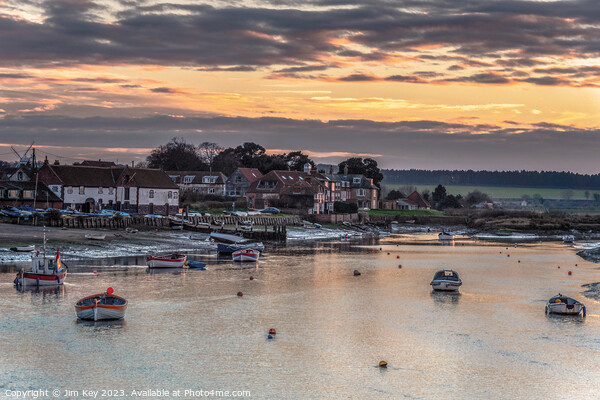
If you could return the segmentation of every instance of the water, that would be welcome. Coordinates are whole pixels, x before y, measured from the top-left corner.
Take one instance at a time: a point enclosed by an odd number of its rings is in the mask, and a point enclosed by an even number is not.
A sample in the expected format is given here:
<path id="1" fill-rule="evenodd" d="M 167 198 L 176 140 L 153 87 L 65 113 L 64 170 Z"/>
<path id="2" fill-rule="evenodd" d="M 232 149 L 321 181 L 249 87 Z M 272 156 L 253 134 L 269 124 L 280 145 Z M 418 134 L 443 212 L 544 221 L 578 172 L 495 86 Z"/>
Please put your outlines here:
<path id="1" fill-rule="evenodd" d="M 506 248 L 504 244 L 458 241 L 455 246 L 441 246 L 432 235 L 403 235 L 375 241 L 300 243 L 268 250 L 257 266 L 242 267 L 208 258 L 208 271 L 148 273 L 139 260 L 115 268 L 103 267 L 95 277 L 90 266 L 77 266 L 62 289 L 18 292 L 11 284 L 14 272 L 0 273 L 0 311 L 0 398 L 7 398 L 7 390 L 47 389 L 74 390 L 79 394 L 60 398 L 83 398 L 82 389 L 140 390 L 247 390 L 251 399 L 338 399 L 342 398 L 365 399 L 597 399 L 600 386 L 600 303 L 582 297 L 580 285 L 600 280 L 599 266 L 584 261 L 562 243 L 535 243 Z M 80 298 L 110 287 L 130 302 L 124 322 L 77 323 L 73 304 Z M 545 316 L 544 303 L 559 291 L 583 301 L 588 309 L 587 318 Z M 456 269 L 464 282 L 459 295 L 430 292 L 429 283 L 436 269 Z M 278 330 L 274 340 L 266 339 L 269 328 Z M 376 367 L 381 360 L 389 362 L 387 370 Z M 352 273 L 356 268 L 363 274 L 357 278 Z"/>

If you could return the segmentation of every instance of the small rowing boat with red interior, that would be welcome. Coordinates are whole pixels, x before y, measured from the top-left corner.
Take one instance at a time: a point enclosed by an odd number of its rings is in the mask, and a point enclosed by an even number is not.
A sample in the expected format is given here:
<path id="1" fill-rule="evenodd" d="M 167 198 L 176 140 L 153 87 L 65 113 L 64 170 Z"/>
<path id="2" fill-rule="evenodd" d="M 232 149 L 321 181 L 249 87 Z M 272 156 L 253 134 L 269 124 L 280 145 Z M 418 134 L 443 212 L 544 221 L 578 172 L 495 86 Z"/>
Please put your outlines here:
<path id="1" fill-rule="evenodd" d="M 149 268 L 183 268 L 187 258 L 184 254 L 176 253 L 162 256 L 149 256 L 146 260 Z"/>
<path id="2" fill-rule="evenodd" d="M 119 296 L 113 295 L 113 288 L 109 287 L 105 293 L 92 295 L 81 299 L 76 303 L 75 308 L 78 319 L 97 321 L 104 320 L 112 320 L 125 318 L 124 317 L 127 306 L 127 300 Z"/>

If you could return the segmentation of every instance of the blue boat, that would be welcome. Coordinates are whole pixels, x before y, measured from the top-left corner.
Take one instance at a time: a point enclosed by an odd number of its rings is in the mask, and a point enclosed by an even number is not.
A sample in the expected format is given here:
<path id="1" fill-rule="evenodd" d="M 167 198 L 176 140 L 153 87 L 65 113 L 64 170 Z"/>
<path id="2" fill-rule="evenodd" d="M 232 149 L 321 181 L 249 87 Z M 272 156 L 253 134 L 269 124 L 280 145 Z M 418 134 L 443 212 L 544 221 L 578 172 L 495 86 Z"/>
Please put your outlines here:
<path id="1" fill-rule="evenodd" d="M 259 242 L 260 243 L 237 244 L 227 244 L 217 243 L 217 252 L 220 254 L 232 254 L 236 251 L 244 249 L 250 249 L 257 250 L 261 253 L 264 249 L 263 243 Z"/>
<path id="2" fill-rule="evenodd" d="M 199 261 L 189 260 L 186 262 L 187 266 L 191 269 L 196 269 L 205 270 L 206 268 L 206 263 L 201 262 Z"/>

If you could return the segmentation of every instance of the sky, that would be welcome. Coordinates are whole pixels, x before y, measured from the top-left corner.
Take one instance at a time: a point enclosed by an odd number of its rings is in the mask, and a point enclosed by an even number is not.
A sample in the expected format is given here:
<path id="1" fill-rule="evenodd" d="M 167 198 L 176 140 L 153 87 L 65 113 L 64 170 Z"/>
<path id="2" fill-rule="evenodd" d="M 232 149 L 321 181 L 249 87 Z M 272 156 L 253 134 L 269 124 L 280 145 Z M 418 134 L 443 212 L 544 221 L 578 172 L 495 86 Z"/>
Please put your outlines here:
<path id="1" fill-rule="evenodd" d="M 318 162 L 337 162 L 352 156 L 375 158 L 382 168 L 413 169 L 556 170 L 600 174 L 600 8 L 596 0 L 530 1 L 509 0 L 379 0 L 360 2 L 340 0 L 265 1 L 51 0 L 0 0 L 0 160 L 15 161 L 12 145 L 21 153 L 34 141 L 38 158 L 60 159 L 61 163 L 98 158 L 120 162 L 143 161 L 152 149 L 178 136 L 195 145 L 208 140 L 230 148 L 245 142 L 257 142 L 273 153 L 301 150 Z"/>

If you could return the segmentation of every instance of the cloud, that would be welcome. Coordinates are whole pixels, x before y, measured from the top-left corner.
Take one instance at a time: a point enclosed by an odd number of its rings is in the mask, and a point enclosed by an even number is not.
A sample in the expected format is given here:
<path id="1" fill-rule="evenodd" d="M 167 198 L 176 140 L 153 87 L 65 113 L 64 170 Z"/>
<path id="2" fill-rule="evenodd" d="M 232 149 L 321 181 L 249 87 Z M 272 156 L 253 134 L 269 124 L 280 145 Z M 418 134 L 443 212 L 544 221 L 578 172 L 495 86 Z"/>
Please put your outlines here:
<path id="1" fill-rule="evenodd" d="M 66 154 L 56 153 L 70 157 L 79 153 L 65 148 L 85 148 L 78 157 L 92 154 L 114 159 L 105 149 L 107 142 L 116 148 L 153 148 L 165 143 L 176 135 L 194 143 L 208 141 L 217 142 L 224 146 L 235 146 L 249 140 L 274 149 L 302 149 L 322 155 L 339 152 L 347 153 L 378 154 L 378 162 L 385 167 L 404 168 L 514 169 L 567 170 L 588 173 L 597 173 L 596 167 L 590 160 L 596 159 L 600 148 L 600 129 L 584 129 L 549 123 L 530 125 L 510 124 L 510 128 L 489 124 L 468 124 L 426 120 L 415 121 L 381 122 L 360 119 L 323 121 L 280 118 L 267 118 L 191 117 L 178 118 L 161 115 L 143 118 L 105 118 L 101 117 L 79 118 L 27 114 L 21 118 L 6 116 L 0 124 L 0 143 L 13 144 L 29 144 L 32 139 L 40 146 L 64 146 Z M 331 161 L 340 159 L 332 156 Z"/>

